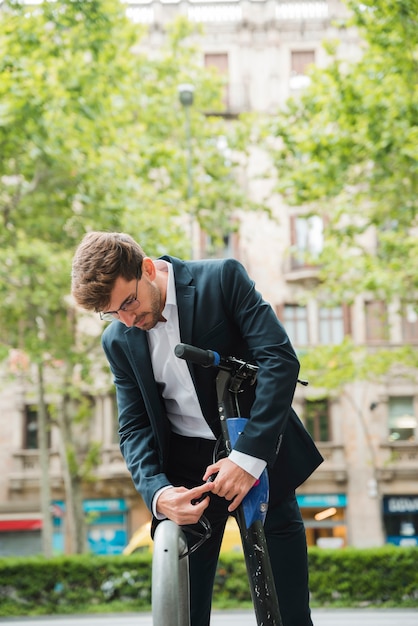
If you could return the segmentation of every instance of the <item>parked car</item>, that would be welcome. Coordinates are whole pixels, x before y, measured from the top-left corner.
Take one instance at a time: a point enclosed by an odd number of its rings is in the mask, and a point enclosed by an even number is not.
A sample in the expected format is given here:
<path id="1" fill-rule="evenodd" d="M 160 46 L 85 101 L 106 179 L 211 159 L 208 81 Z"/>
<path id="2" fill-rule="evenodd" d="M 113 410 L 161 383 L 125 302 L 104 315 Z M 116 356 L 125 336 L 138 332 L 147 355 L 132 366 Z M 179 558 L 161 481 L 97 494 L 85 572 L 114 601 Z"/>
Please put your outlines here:
<path id="1" fill-rule="evenodd" d="M 123 554 L 128 555 L 137 552 L 141 552 L 152 551 L 153 547 L 153 540 L 151 539 L 150 532 L 151 522 L 147 522 L 137 529 L 132 536 L 129 542 L 123 551 Z M 221 547 L 221 553 L 230 552 L 242 552 L 242 544 L 238 525 L 233 517 L 229 517 L 226 526 L 222 544 Z"/>

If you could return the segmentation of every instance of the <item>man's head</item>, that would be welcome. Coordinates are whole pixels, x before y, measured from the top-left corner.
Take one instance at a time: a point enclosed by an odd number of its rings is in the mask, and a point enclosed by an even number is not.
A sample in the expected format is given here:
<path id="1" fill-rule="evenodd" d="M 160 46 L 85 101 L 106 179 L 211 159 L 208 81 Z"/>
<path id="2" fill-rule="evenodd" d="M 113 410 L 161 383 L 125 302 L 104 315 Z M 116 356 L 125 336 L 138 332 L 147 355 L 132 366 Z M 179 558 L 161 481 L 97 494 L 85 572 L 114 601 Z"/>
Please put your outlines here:
<path id="1" fill-rule="evenodd" d="M 107 309 L 111 299 L 111 295 L 117 279 L 121 278 L 128 282 L 137 279 L 141 280 L 142 272 L 142 265 L 145 255 L 140 245 L 131 237 L 124 233 L 94 232 L 86 234 L 75 252 L 72 267 L 72 293 L 77 303 L 83 308 L 99 312 Z"/>

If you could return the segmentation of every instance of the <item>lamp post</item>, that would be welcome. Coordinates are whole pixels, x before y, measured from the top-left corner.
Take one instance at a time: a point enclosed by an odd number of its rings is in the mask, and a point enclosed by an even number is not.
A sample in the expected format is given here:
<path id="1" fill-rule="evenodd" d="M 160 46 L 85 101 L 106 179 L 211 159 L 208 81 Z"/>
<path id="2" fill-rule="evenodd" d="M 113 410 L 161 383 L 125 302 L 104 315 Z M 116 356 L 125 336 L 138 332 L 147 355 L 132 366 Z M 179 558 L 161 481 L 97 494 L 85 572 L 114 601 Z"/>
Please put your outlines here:
<path id="1" fill-rule="evenodd" d="M 184 109 L 185 113 L 185 128 L 187 152 L 187 178 L 188 182 L 187 189 L 187 199 L 190 201 L 193 195 L 192 154 L 191 133 L 190 112 L 190 108 L 193 104 L 194 100 L 194 85 L 187 83 L 178 85 L 178 94 L 180 102 Z M 191 259 L 194 255 L 194 247 L 193 243 L 194 237 L 194 222 L 192 209 L 190 205 L 190 225 L 191 247 Z"/>

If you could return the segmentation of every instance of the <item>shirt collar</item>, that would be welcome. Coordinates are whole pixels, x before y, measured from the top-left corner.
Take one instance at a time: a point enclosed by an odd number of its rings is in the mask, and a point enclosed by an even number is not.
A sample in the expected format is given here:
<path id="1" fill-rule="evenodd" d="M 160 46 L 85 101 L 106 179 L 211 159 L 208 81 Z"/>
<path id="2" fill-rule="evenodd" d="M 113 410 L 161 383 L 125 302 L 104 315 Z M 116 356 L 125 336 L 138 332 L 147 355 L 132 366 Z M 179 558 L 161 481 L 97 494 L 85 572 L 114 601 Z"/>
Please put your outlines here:
<path id="1" fill-rule="evenodd" d="M 153 330 L 157 330 L 169 322 L 173 312 L 177 306 L 177 302 L 175 286 L 174 271 L 171 263 L 169 263 L 159 258 L 155 263 L 156 267 L 161 271 L 168 271 L 166 294 L 166 300 L 162 315 L 165 318 L 166 322 L 159 322 L 148 332 L 152 332 Z"/>

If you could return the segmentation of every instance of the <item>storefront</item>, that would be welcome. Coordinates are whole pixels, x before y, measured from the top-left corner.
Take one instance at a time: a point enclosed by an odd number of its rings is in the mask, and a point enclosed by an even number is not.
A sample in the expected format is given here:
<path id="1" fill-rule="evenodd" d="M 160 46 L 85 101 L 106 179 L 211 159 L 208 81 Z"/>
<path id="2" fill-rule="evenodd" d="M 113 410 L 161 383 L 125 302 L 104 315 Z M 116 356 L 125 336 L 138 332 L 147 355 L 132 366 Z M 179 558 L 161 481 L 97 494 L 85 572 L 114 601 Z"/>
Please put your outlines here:
<path id="1" fill-rule="evenodd" d="M 308 546 L 317 546 L 327 548 L 340 548 L 347 545 L 347 531 L 345 517 L 345 513 L 347 505 L 347 498 L 345 494 L 332 494 L 308 495 L 297 495 L 298 503 L 305 523 Z"/>
<path id="2" fill-rule="evenodd" d="M 386 542 L 400 546 L 418 546 L 418 495 L 395 495 L 393 496 L 384 496 L 383 501 L 383 515 L 386 538 Z"/>
<path id="3" fill-rule="evenodd" d="M 96 554 L 120 554 L 128 542 L 127 521 L 128 508 L 124 499 L 92 499 L 83 501 L 83 506 L 88 526 L 87 536 L 89 549 Z M 53 506 L 54 540 L 54 552 L 61 553 L 65 552 L 65 504 L 61 501 L 55 501 Z"/>
<path id="4" fill-rule="evenodd" d="M 35 513 L 31 514 L 5 514 L 0 516 L 0 556 L 23 556 L 41 553 L 42 549 L 42 539 L 41 535 L 42 523 L 42 517 L 38 514 Z"/>

